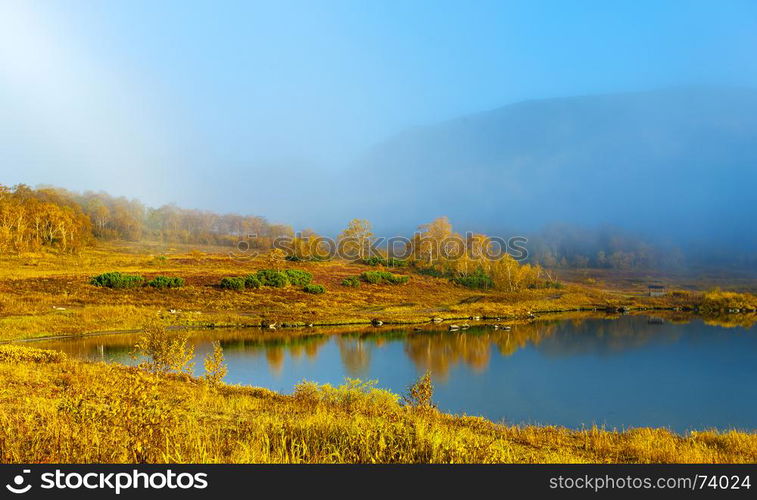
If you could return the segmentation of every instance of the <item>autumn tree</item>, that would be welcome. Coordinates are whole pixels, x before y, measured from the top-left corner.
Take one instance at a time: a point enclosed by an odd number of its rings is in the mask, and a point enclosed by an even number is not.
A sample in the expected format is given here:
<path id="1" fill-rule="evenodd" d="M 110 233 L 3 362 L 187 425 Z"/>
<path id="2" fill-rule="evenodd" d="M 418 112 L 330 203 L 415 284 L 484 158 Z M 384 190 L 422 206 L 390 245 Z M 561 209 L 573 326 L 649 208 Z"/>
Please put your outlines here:
<path id="1" fill-rule="evenodd" d="M 448 218 L 445 216 L 436 219 L 430 223 L 421 225 L 411 240 L 411 254 L 415 260 L 425 263 L 430 266 L 439 258 L 441 248 L 445 241 L 453 235 L 452 226 Z"/>
<path id="2" fill-rule="evenodd" d="M 490 265 L 488 257 L 488 253 L 490 242 L 490 238 L 483 234 L 469 234 L 465 242 L 464 253 L 455 260 L 452 266 L 456 275 L 461 276 L 466 276 L 478 270 L 488 273 Z"/>
<path id="3" fill-rule="evenodd" d="M 504 255 L 490 263 L 489 272 L 496 288 L 508 291 L 517 291 L 529 286 L 533 286 L 538 285 L 542 272 L 539 266 L 533 266 L 529 264 L 521 264 L 510 255 L 506 253 Z"/>
<path id="4" fill-rule="evenodd" d="M 353 219 L 343 231 L 339 234 L 338 242 L 340 253 L 345 256 L 363 259 L 370 257 L 370 249 L 373 238 L 372 227 L 369 221 L 362 219 Z"/>

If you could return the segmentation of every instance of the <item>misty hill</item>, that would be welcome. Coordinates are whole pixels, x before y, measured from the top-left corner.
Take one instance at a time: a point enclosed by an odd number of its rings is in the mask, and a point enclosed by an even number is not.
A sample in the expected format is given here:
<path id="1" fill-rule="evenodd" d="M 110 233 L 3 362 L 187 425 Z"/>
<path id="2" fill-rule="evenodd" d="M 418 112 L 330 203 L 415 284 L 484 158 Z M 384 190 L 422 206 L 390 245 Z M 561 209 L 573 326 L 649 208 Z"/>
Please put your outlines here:
<path id="1" fill-rule="evenodd" d="M 412 129 L 374 148 L 359 164 L 360 180 L 387 186 L 387 191 L 360 189 L 362 212 L 389 229 L 404 229 L 411 213 L 413 222 L 447 214 L 457 226 L 492 232 L 503 230 L 533 231 L 546 224 L 558 222 L 591 226 L 607 224 L 684 241 L 702 240 L 710 236 L 745 245 L 757 243 L 754 227 L 757 171 L 757 90 L 725 88 L 686 88 L 660 91 L 526 101 L 424 128 Z"/>

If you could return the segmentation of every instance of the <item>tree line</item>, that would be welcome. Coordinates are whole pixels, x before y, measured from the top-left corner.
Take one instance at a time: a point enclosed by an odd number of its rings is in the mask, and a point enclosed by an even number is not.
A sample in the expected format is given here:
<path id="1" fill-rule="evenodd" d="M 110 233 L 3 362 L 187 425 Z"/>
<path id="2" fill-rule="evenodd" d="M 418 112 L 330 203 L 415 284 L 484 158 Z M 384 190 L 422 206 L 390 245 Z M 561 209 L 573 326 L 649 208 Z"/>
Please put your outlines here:
<path id="1" fill-rule="evenodd" d="M 39 189 L 35 190 L 23 185 L 10 188 L 0 184 L 0 249 L 3 253 L 14 252 L 32 251 L 47 247 L 57 247 L 64 251 L 74 251 L 90 243 L 92 236 L 92 228 L 90 220 L 84 213 L 79 205 L 69 197 L 64 196 L 55 189 Z"/>
<path id="2" fill-rule="evenodd" d="M 46 187 L 33 189 L 24 184 L 11 187 L 0 185 L 0 252 L 24 252 L 50 248 L 68 252 L 76 251 L 98 239 L 135 241 L 144 240 L 192 244 L 233 246 L 245 239 L 251 247 L 270 248 L 275 237 L 293 235 L 293 229 L 289 226 L 268 223 L 264 217 L 233 214 L 218 214 L 207 211 L 184 209 L 173 205 L 151 208 L 136 200 L 113 196 L 102 192 L 77 193 L 58 188 Z"/>
<path id="3" fill-rule="evenodd" d="M 236 246 L 243 242 L 247 249 L 264 250 L 271 248 L 277 238 L 288 236 L 291 248 L 286 253 L 291 257 L 312 259 L 328 250 L 313 231 L 305 230 L 296 234 L 290 226 L 270 223 L 261 216 L 216 213 L 200 210 L 184 209 L 172 204 L 150 209 L 138 200 L 112 196 L 103 192 L 78 193 L 52 187 L 33 188 L 23 185 L 11 187 L 0 185 L 0 251 L 6 253 L 52 248 L 67 252 L 76 251 L 98 239 L 135 241 L 144 240 L 186 244 Z M 573 226 L 552 226 L 528 238 L 528 267 L 518 266 L 514 259 L 480 259 L 491 238 L 482 234 L 469 234 L 464 237 L 455 232 L 446 216 L 420 227 L 407 244 L 413 263 L 444 275 L 466 277 L 470 275 L 506 276 L 500 280 L 516 283 L 538 280 L 545 274 L 544 269 L 603 267 L 619 269 L 678 267 L 684 259 L 679 249 L 652 244 L 616 229 L 588 230 Z M 369 221 L 354 219 L 339 236 L 345 251 L 362 259 L 367 258 L 373 236 Z M 464 255 L 448 258 L 437 255 L 442 244 L 451 240 L 461 241 L 467 250 Z M 517 283 L 505 286 L 514 289 Z"/>

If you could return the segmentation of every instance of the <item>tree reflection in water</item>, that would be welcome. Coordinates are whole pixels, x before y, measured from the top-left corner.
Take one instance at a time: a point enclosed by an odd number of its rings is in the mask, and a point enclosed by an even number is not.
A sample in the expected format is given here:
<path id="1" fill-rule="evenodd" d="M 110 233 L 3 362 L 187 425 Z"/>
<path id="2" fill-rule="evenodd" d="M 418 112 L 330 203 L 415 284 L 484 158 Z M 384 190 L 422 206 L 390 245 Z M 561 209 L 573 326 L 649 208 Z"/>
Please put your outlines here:
<path id="1" fill-rule="evenodd" d="M 532 346 L 546 356 L 561 357 L 585 354 L 609 355 L 655 343 L 675 343 L 684 333 L 684 325 L 692 320 L 691 316 L 669 314 L 665 320 L 651 321 L 644 317 L 610 316 L 604 317 L 544 320 L 514 324 L 510 331 L 496 330 L 489 325 L 478 326 L 464 331 L 449 332 L 442 327 L 414 332 L 406 328 L 347 330 L 280 330 L 275 332 L 252 329 L 196 331 L 191 338 L 199 357 L 204 356 L 212 340 L 219 340 L 226 356 L 264 357 L 271 373 L 281 374 L 287 357 L 316 359 L 323 347 L 334 342 L 346 374 L 352 377 L 364 377 L 369 372 L 373 349 L 381 349 L 392 343 L 402 342 L 405 354 L 420 372 L 431 371 L 438 380 L 445 380 L 455 365 L 463 364 L 480 373 L 489 366 L 492 355 L 509 356 L 528 346 Z M 36 343 L 41 347 L 63 350 L 72 356 L 107 361 L 130 362 L 129 353 L 138 335 L 107 335 Z M 705 324 L 731 327 L 750 327 L 740 322 L 711 318 Z M 695 329 L 687 335 L 703 335 L 701 329 Z"/>

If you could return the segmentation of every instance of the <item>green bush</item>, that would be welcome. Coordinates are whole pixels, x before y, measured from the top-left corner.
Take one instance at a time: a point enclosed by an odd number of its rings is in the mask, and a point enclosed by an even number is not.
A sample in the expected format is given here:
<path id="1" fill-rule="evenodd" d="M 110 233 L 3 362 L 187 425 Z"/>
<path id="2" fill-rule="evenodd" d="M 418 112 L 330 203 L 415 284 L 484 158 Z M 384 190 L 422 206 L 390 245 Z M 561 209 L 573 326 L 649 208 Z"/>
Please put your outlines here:
<path id="1" fill-rule="evenodd" d="M 371 284 L 380 284 L 384 283 L 395 284 L 404 284 L 408 282 L 409 278 L 408 276 L 398 275 L 385 271 L 367 271 L 360 274 L 360 279 Z"/>
<path id="2" fill-rule="evenodd" d="M 113 288 L 131 288 L 141 286 L 144 280 L 141 276 L 135 275 L 125 275 L 118 272 L 109 272 L 93 277 L 90 281 L 91 284 L 95 286 Z"/>
<path id="3" fill-rule="evenodd" d="M 325 289 L 322 285 L 316 284 L 308 284 L 304 286 L 303 291 L 307 293 L 316 294 L 320 294 L 325 293 Z"/>
<path id="4" fill-rule="evenodd" d="M 309 256 L 287 255 L 285 258 L 286 261 L 295 262 L 318 262 L 327 261 L 331 259 L 327 256 L 313 255 Z"/>
<path id="5" fill-rule="evenodd" d="M 441 278 L 447 276 L 446 272 L 430 267 L 424 268 L 417 269 L 417 272 L 422 275 L 433 276 L 431 277 Z"/>
<path id="6" fill-rule="evenodd" d="M 392 258 L 385 258 L 378 256 L 373 256 L 366 259 L 362 259 L 361 263 L 371 266 L 376 266 L 381 265 L 387 267 L 408 267 L 408 261 L 400 259 Z"/>
<path id="7" fill-rule="evenodd" d="M 184 279 L 177 277 L 158 276 L 147 282 L 147 285 L 156 288 L 160 289 L 167 288 L 178 288 L 183 287 L 185 283 Z"/>
<path id="8" fill-rule="evenodd" d="M 361 263 L 366 265 L 373 266 L 384 265 L 385 260 L 381 257 L 373 256 L 366 259 L 361 259 L 360 261 Z"/>
<path id="9" fill-rule="evenodd" d="M 343 279 L 341 283 L 343 286 L 352 287 L 359 287 L 360 285 L 360 281 L 358 277 L 349 277 L 344 279 Z"/>
<path id="10" fill-rule="evenodd" d="M 470 275 L 452 278 L 453 283 L 472 289 L 488 289 L 493 288 L 494 284 L 493 280 L 480 268 Z"/>
<path id="11" fill-rule="evenodd" d="M 255 274 L 251 274 L 244 277 L 244 283 L 246 288 L 257 289 L 261 287 L 261 283 L 257 276 Z"/>
<path id="12" fill-rule="evenodd" d="M 226 277 L 221 280 L 220 285 L 221 289 L 234 290 L 245 290 L 245 279 L 240 277 Z"/>
<path id="13" fill-rule="evenodd" d="M 377 284 L 381 283 L 385 280 L 386 276 L 391 275 L 391 273 L 383 271 L 367 271 L 360 274 L 360 279 L 366 282 L 373 284 Z"/>
<path id="14" fill-rule="evenodd" d="M 289 283 L 288 275 L 283 272 L 271 269 L 259 270 L 256 275 L 262 286 L 278 287 L 279 288 L 286 287 Z"/>
<path id="15" fill-rule="evenodd" d="M 300 270 L 293 269 L 284 271 L 289 281 L 292 285 L 299 286 L 303 286 L 307 285 L 311 282 L 313 277 L 311 273 Z"/>

